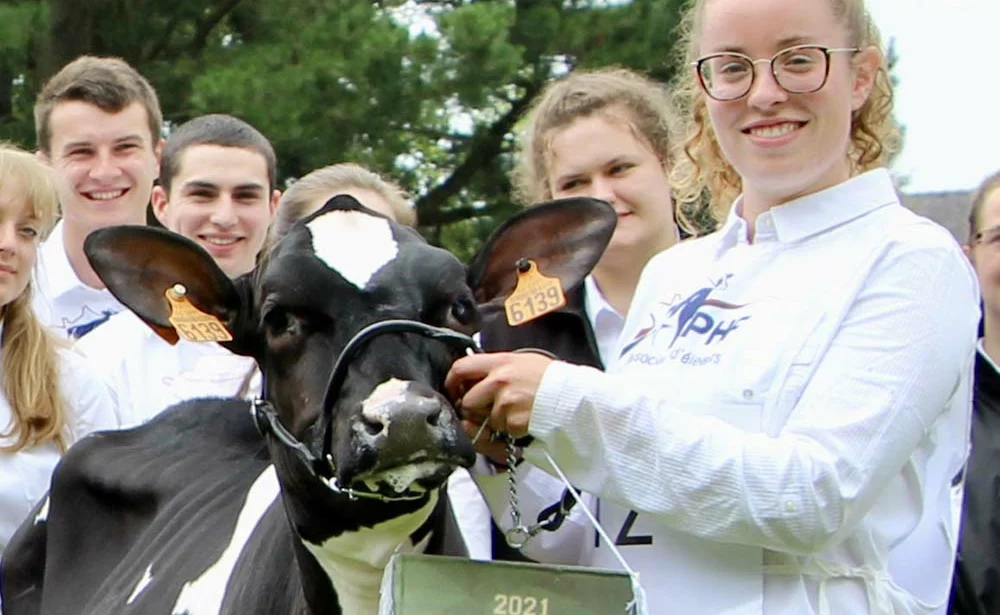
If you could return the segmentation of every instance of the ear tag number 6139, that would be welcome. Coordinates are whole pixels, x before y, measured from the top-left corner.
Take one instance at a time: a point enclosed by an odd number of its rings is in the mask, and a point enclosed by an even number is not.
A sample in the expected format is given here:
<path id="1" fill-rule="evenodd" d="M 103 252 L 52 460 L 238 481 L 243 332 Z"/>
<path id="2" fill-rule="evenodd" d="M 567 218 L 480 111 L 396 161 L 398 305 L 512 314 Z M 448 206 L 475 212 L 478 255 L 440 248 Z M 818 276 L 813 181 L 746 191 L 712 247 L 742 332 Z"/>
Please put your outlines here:
<path id="1" fill-rule="evenodd" d="M 171 307 L 171 314 L 168 319 L 180 338 L 193 342 L 232 341 L 232 335 L 216 317 L 201 311 L 188 301 L 186 294 L 186 288 L 180 284 L 176 284 L 165 291 L 165 296 Z"/>
<path id="2" fill-rule="evenodd" d="M 528 322 L 543 315 L 557 310 L 566 305 L 566 298 L 558 277 L 548 277 L 539 272 L 536 264 L 533 260 L 521 259 L 517 265 L 518 280 L 514 290 L 504 303 L 508 323 L 512 326 L 517 326 Z"/>

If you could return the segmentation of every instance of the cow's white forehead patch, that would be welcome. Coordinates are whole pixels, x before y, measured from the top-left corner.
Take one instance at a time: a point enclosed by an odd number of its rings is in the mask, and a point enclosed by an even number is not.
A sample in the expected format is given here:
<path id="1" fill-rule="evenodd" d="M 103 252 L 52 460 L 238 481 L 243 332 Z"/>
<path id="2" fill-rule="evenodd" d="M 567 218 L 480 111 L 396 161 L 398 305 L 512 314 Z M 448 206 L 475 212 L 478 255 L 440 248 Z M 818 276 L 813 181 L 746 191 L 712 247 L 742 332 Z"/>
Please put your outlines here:
<path id="1" fill-rule="evenodd" d="M 398 244 L 395 240 L 388 220 L 357 211 L 332 211 L 316 218 L 307 224 L 312 240 L 312 246 L 316 256 L 345 279 L 360 289 L 364 289 L 374 274 L 395 258 L 399 250 Z"/>

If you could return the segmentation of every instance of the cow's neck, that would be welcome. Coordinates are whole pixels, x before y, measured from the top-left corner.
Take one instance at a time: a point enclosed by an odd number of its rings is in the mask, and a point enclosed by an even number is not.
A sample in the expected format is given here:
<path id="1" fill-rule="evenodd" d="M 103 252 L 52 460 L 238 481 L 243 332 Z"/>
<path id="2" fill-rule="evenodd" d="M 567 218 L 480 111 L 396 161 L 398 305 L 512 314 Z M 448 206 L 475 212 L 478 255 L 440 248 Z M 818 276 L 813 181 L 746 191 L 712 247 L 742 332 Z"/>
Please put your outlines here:
<path id="1" fill-rule="evenodd" d="M 301 543 L 326 574 L 335 592 L 342 611 L 345 615 L 376 615 L 379 611 L 380 589 L 384 571 L 394 553 L 403 552 L 422 551 L 426 540 L 414 545 L 409 538 L 426 520 L 437 504 L 436 493 L 425 506 L 417 511 L 379 524 L 372 528 L 367 528 L 334 536 L 317 545 L 300 537 Z"/>
<path id="2" fill-rule="evenodd" d="M 438 492 L 429 493 L 427 500 L 414 502 L 384 502 L 373 500 L 350 500 L 346 496 L 335 494 L 309 471 L 305 465 L 285 447 L 272 441 L 270 448 L 281 489 L 284 505 L 295 535 L 304 549 L 296 549 L 299 558 L 311 557 L 313 562 L 300 562 L 306 598 L 312 613 L 325 613 L 330 611 L 323 598 L 327 581 L 331 585 L 345 615 L 374 615 L 378 612 L 379 590 L 384 570 L 394 552 L 422 550 L 427 542 L 426 533 L 417 531 L 425 527 L 438 502 Z M 325 574 L 326 579 L 310 579 L 307 571 L 316 569 L 317 564 Z M 414 535 L 420 537 L 416 545 L 410 538 Z"/>

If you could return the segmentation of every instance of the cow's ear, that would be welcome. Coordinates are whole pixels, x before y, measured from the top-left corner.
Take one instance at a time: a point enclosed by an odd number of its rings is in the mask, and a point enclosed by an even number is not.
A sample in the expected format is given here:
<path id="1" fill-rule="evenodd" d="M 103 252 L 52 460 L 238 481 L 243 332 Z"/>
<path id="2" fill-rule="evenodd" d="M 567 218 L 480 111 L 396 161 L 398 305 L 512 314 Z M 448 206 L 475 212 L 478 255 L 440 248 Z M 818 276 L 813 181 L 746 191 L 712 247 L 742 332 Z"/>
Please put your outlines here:
<path id="1" fill-rule="evenodd" d="M 178 284 L 184 285 L 186 299 L 199 310 L 216 317 L 236 336 L 240 325 L 245 319 L 242 313 L 245 309 L 243 295 L 203 248 L 185 237 L 163 229 L 143 226 L 116 226 L 96 230 L 89 234 L 84 243 L 84 251 L 92 267 L 114 296 L 150 326 L 154 331 L 171 344 L 177 342 L 178 334 L 169 320 L 172 308 L 164 293 Z"/>
<path id="2" fill-rule="evenodd" d="M 525 209 L 508 220 L 495 230 L 469 265 L 467 280 L 482 308 L 496 307 L 517 287 L 517 263 L 522 259 L 534 260 L 541 274 L 551 277 L 558 277 L 563 288 L 568 289 L 576 285 L 590 272 L 600 259 L 615 229 L 617 218 L 613 208 L 605 201 L 583 197 L 554 200 Z"/>

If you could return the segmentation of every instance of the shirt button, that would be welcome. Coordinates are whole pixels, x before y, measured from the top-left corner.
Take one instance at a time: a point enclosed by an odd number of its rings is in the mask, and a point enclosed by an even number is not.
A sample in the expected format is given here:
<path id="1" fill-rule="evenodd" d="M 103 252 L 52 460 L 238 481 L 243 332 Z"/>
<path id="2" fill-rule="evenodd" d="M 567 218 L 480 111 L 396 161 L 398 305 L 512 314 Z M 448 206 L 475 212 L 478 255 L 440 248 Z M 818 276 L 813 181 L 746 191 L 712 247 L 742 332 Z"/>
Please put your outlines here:
<path id="1" fill-rule="evenodd" d="M 789 500 L 784 503 L 784 509 L 786 513 L 794 513 L 797 509 L 796 505 L 793 501 Z"/>
<path id="2" fill-rule="evenodd" d="M 742 395 L 745 400 L 749 401 L 753 399 L 754 395 L 753 391 L 750 389 L 747 389 L 743 390 Z"/>

